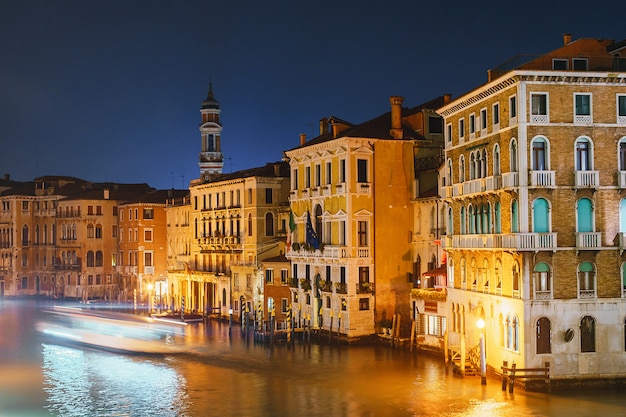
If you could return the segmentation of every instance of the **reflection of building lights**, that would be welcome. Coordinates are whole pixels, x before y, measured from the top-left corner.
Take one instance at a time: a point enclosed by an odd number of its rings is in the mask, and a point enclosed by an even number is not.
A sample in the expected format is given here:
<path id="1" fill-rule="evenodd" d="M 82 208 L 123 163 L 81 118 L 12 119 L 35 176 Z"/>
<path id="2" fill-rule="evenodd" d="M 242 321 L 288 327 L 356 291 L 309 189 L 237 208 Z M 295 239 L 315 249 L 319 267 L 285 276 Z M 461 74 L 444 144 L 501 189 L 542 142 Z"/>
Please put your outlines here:
<path id="1" fill-rule="evenodd" d="M 485 343 L 485 339 L 484 335 L 483 330 L 485 326 L 485 322 L 481 317 L 477 321 L 477 326 L 480 330 L 479 340 L 480 358 L 480 365 L 481 385 L 486 385 L 486 360 Z"/>

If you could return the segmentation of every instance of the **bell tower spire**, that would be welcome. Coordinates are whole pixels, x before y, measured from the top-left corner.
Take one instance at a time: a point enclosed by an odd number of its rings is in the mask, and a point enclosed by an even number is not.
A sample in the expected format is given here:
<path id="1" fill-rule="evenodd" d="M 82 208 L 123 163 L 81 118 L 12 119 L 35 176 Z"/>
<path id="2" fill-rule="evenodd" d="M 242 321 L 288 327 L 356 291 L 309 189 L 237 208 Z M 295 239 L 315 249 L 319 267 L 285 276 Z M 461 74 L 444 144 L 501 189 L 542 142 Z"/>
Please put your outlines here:
<path id="1" fill-rule="evenodd" d="M 204 182 L 209 181 L 222 173 L 223 165 L 223 155 L 221 151 L 221 139 L 222 125 L 220 121 L 220 108 L 219 103 L 214 97 L 212 87 L 212 82 L 210 82 L 208 94 L 206 99 L 202 103 L 200 111 L 201 115 L 201 122 L 199 128 L 201 136 L 201 151 L 199 157 L 199 163 L 201 179 Z"/>

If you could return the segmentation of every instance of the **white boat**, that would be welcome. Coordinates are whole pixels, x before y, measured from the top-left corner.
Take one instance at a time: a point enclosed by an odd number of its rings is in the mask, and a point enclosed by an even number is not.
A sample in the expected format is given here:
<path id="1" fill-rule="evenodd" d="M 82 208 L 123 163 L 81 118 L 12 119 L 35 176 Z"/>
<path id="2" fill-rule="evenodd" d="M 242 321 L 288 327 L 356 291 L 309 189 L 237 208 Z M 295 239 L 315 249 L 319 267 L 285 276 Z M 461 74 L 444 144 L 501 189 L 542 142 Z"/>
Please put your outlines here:
<path id="1" fill-rule="evenodd" d="M 67 307 L 56 307 L 44 311 L 46 318 L 37 323 L 38 331 L 47 336 L 68 343 L 125 353 L 174 353 L 183 351 L 182 344 L 177 340 L 183 333 L 183 327 L 186 323 L 149 317 L 136 316 L 119 313 L 105 312 Z"/>

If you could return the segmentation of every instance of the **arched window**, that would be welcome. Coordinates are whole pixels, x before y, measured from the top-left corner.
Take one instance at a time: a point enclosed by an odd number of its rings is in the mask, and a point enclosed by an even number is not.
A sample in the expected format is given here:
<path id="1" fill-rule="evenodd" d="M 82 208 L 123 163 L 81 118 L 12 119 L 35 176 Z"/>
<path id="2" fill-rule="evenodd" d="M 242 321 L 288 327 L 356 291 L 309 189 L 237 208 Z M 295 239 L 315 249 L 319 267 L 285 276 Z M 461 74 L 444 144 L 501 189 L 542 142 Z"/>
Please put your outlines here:
<path id="1" fill-rule="evenodd" d="M 535 295 L 535 299 L 551 299 L 551 279 L 552 281 L 551 271 L 549 265 L 545 262 L 538 262 L 534 268 L 534 279 Z"/>
<path id="2" fill-rule="evenodd" d="M 474 208 L 471 204 L 468 209 L 469 217 L 469 234 L 473 234 L 476 233 L 475 224 L 476 220 L 475 217 Z"/>
<path id="3" fill-rule="evenodd" d="M 580 332 L 581 352 L 595 352 L 595 319 L 590 316 L 586 316 L 581 319 L 580 326 Z"/>
<path id="4" fill-rule="evenodd" d="M 446 233 L 449 237 L 450 236 L 454 234 L 453 221 L 453 211 L 451 207 L 449 207 L 448 209 L 447 228 Z"/>
<path id="5" fill-rule="evenodd" d="M 503 317 L 501 313 L 498 315 L 499 335 L 499 346 L 504 347 L 505 347 L 505 337 L 506 331 L 505 322 Z"/>
<path id="6" fill-rule="evenodd" d="M 512 139 L 510 143 L 510 171 L 513 172 L 518 172 L 518 160 L 517 143 L 515 139 Z"/>
<path id="7" fill-rule="evenodd" d="M 495 260 L 494 275 L 496 286 L 496 293 L 501 294 L 502 286 L 502 264 L 500 259 L 499 258 Z"/>
<path id="8" fill-rule="evenodd" d="M 475 258 L 472 258 L 470 265 L 470 279 L 472 283 L 472 290 L 476 290 L 478 287 L 478 281 L 477 283 L 478 277 L 477 270 L 477 266 Z"/>
<path id="9" fill-rule="evenodd" d="M 520 279 L 519 274 L 520 276 L 519 266 L 517 262 L 513 262 L 512 269 L 512 280 L 513 296 L 518 297 L 520 296 Z"/>
<path id="10" fill-rule="evenodd" d="M 488 261 L 484 258 L 483 263 L 482 269 L 480 272 L 482 276 L 481 280 L 482 282 L 483 288 L 483 292 L 489 292 L 490 290 L 489 270 L 489 266 Z"/>
<path id="11" fill-rule="evenodd" d="M 274 217 L 272 213 L 267 213 L 265 216 L 265 228 L 266 236 L 273 236 L 274 234 Z"/>
<path id="12" fill-rule="evenodd" d="M 582 198 L 578 200 L 576 208 L 577 222 L 577 232 L 582 233 L 594 232 L 593 209 L 593 205 L 591 200 L 587 198 Z"/>
<path id="13" fill-rule="evenodd" d="M 452 160 L 450 159 L 448 159 L 446 165 L 446 183 L 445 185 L 451 186 L 453 183 L 453 175 Z"/>
<path id="14" fill-rule="evenodd" d="M 518 233 L 519 231 L 519 215 L 518 204 L 517 200 L 513 200 L 511 204 L 511 232 L 514 233 Z"/>
<path id="15" fill-rule="evenodd" d="M 575 167 L 576 171 L 584 171 L 593 170 L 593 148 L 590 139 L 585 137 L 581 137 L 576 140 L 575 145 Z"/>
<path id="16" fill-rule="evenodd" d="M 87 227 L 87 238 L 94 238 L 94 228 L 93 224 L 88 224 Z"/>
<path id="17" fill-rule="evenodd" d="M 461 283 L 462 289 L 465 289 L 467 284 L 467 279 L 466 262 L 464 258 L 461 258 L 460 265 Z"/>
<path id="18" fill-rule="evenodd" d="M 549 319 L 545 317 L 541 317 L 537 322 L 536 329 L 536 354 L 547 354 L 551 353 L 551 323 Z"/>
<path id="19" fill-rule="evenodd" d="M 548 233 L 550 229 L 549 208 L 547 199 L 542 198 L 537 198 L 533 203 L 533 232 L 538 233 Z"/>
<path id="20" fill-rule="evenodd" d="M 29 238 L 29 229 L 27 225 L 24 225 L 22 229 L 22 246 L 28 246 L 30 245 Z"/>
<path id="21" fill-rule="evenodd" d="M 467 233 L 466 222 L 466 215 L 465 208 L 463 205 L 460 209 L 460 234 L 465 234 Z"/>
<path id="22" fill-rule="evenodd" d="M 595 267 L 592 263 L 588 262 L 583 262 L 578 265 L 578 280 L 579 298 L 595 298 L 596 288 L 596 272 Z"/>
<path id="23" fill-rule="evenodd" d="M 102 234 L 102 225 L 99 224 L 95 226 L 95 237 L 101 239 L 103 237 Z"/>
<path id="24" fill-rule="evenodd" d="M 507 341 L 508 343 L 507 348 L 514 351 L 519 351 L 519 323 L 518 319 L 516 315 L 512 315 L 507 317 L 508 324 L 507 331 L 508 329 L 507 336 Z"/>
<path id="25" fill-rule="evenodd" d="M 531 142 L 531 169 L 534 171 L 543 171 L 549 169 L 549 160 L 548 143 L 545 137 L 535 137 Z"/>
<path id="26" fill-rule="evenodd" d="M 487 150 L 483 148 L 481 160 L 482 165 L 481 172 L 482 178 L 485 178 L 489 176 L 488 173 L 488 157 Z"/>
<path id="27" fill-rule="evenodd" d="M 92 251 L 88 251 L 87 254 L 87 267 L 93 267 L 94 265 L 94 252 Z"/>
<path id="28" fill-rule="evenodd" d="M 502 233 L 501 220 L 501 209 L 500 202 L 496 202 L 494 206 L 494 233 L 498 234 Z"/>
<path id="29" fill-rule="evenodd" d="M 475 152 L 471 152 L 470 155 L 470 180 L 473 180 L 477 178 L 477 167 L 478 165 L 477 160 L 477 156 Z"/>
<path id="30" fill-rule="evenodd" d="M 222 292 L 222 306 L 226 306 L 227 299 L 227 295 L 225 287 Z"/>
<path id="31" fill-rule="evenodd" d="M 453 259 L 449 259 L 447 271 L 448 287 L 454 287 L 454 261 Z"/>
<path id="32" fill-rule="evenodd" d="M 95 256 L 95 265 L 96 267 L 103 266 L 103 252 L 101 251 L 96 251 Z"/>
<path id="33" fill-rule="evenodd" d="M 499 144 L 495 144 L 493 148 L 493 175 L 498 177 L 501 173 L 500 150 Z"/>
<path id="34" fill-rule="evenodd" d="M 462 183 L 465 181 L 465 160 L 464 155 L 461 155 L 459 158 L 459 182 Z"/>

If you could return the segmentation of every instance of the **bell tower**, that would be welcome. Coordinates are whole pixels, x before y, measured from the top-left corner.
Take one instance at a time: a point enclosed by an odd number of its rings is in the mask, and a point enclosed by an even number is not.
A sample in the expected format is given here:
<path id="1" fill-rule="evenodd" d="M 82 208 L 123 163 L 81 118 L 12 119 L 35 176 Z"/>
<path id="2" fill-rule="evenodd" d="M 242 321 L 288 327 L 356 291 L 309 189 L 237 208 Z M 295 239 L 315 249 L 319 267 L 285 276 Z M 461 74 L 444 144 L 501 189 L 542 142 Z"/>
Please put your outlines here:
<path id="1" fill-rule="evenodd" d="M 214 97 L 212 89 L 212 83 L 210 83 L 207 97 L 202 103 L 200 111 L 201 115 L 201 122 L 199 128 L 201 136 L 201 151 L 199 155 L 199 163 L 201 179 L 202 182 L 210 181 L 222 173 L 223 165 L 223 155 L 221 151 L 221 138 L 222 126 L 220 120 L 220 111 L 219 103 Z"/>

